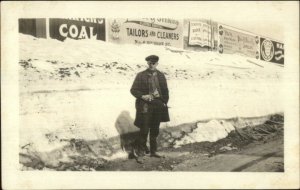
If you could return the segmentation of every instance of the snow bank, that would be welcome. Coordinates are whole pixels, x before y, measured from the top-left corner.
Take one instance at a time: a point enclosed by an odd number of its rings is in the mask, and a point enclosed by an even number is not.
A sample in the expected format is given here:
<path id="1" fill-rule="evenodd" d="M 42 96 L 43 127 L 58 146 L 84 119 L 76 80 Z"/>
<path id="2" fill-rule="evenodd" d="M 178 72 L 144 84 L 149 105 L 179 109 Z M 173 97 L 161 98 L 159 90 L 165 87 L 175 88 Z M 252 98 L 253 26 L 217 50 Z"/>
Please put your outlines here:
<path id="1" fill-rule="evenodd" d="M 134 99 L 129 90 L 136 74 L 146 68 L 145 57 L 150 54 L 157 54 L 160 58 L 158 69 L 165 73 L 168 81 L 170 96 L 170 112 L 171 122 L 162 124 L 162 127 L 171 127 L 184 123 L 213 118 L 230 118 L 260 116 L 279 112 L 283 112 L 281 85 L 283 68 L 275 64 L 235 55 L 221 55 L 214 52 L 193 52 L 175 48 L 149 45 L 136 46 L 132 45 L 120 45 L 97 41 L 68 39 L 64 42 L 50 39 L 39 39 L 26 35 L 20 34 L 19 80 L 20 84 L 20 147 L 29 144 L 37 151 L 49 151 L 65 145 L 65 139 L 82 139 L 89 140 L 106 139 L 120 135 L 120 131 L 134 131 L 133 120 L 135 116 Z M 195 132 L 199 135 L 214 130 L 219 131 L 218 138 L 226 134 L 218 126 L 220 125 L 213 120 L 207 124 L 198 128 L 206 130 Z M 209 140 L 218 139 L 213 136 Z"/>
<path id="2" fill-rule="evenodd" d="M 215 142 L 221 139 L 225 138 L 229 135 L 231 131 L 241 129 L 246 127 L 250 127 L 261 126 L 268 122 L 276 120 L 277 117 L 283 117 L 283 114 L 267 115 L 259 117 L 249 117 L 245 118 L 237 117 L 239 118 L 221 119 L 221 118 L 209 120 L 200 121 L 195 123 L 191 123 L 183 124 L 179 126 L 171 128 L 165 128 L 160 131 L 160 135 L 158 139 L 159 143 L 161 147 L 172 147 L 177 148 L 183 145 L 199 142 Z"/>
<path id="3" fill-rule="evenodd" d="M 226 137 L 231 131 L 235 129 L 233 125 L 231 123 L 223 121 L 224 120 L 219 121 L 215 120 L 212 120 L 207 123 L 198 123 L 197 125 L 197 129 L 195 130 L 191 133 L 178 141 L 175 142 L 174 147 L 178 147 L 182 145 L 198 142 L 202 142 L 206 141 L 210 142 L 214 142 L 218 140 Z"/>

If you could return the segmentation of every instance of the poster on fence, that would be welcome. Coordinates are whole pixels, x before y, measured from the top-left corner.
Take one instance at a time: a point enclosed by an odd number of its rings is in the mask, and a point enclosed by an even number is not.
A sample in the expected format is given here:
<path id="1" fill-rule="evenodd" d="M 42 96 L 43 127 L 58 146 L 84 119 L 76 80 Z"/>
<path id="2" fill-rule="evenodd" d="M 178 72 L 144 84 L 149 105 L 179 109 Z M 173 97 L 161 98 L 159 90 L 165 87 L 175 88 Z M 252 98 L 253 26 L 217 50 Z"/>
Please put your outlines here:
<path id="1" fill-rule="evenodd" d="M 220 23 L 218 27 L 219 33 L 219 53 L 233 54 L 237 54 L 245 56 L 254 58 L 259 59 L 260 51 L 259 53 L 260 48 L 259 47 L 259 37 L 253 34 L 230 27 L 221 24 Z"/>
<path id="2" fill-rule="evenodd" d="M 110 42 L 121 44 L 151 44 L 156 45 L 171 46 L 175 47 L 182 48 L 183 44 L 182 35 L 182 30 L 183 26 L 181 21 L 173 19 L 157 18 L 128 19 L 115 18 L 117 19 L 109 19 L 108 24 L 108 38 Z"/>
<path id="3" fill-rule="evenodd" d="M 51 38 L 57 39 L 62 41 L 66 39 L 66 38 L 77 39 L 77 40 L 82 39 L 89 39 L 100 40 L 105 41 L 106 36 L 105 29 L 105 19 L 103 18 L 66 18 L 68 19 L 62 18 L 50 18 L 49 21 L 49 33 Z"/>
<path id="4" fill-rule="evenodd" d="M 206 23 L 199 21 L 190 21 L 189 26 L 189 45 L 198 45 L 202 47 L 206 46 L 211 47 L 212 47 L 212 30 L 210 25 Z"/>
<path id="5" fill-rule="evenodd" d="M 217 22 L 208 19 L 200 18 L 187 18 L 189 19 L 184 19 L 183 26 L 183 43 L 184 49 L 194 51 L 217 51 L 218 49 L 218 26 Z"/>
<path id="6" fill-rule="evenodd" d="M 260 42 L 261 60 L 282 64 L 284 64 L 284 44 L 279 42 L 274 41 L 269 39 L 264 38 L 260 38 Z"/>

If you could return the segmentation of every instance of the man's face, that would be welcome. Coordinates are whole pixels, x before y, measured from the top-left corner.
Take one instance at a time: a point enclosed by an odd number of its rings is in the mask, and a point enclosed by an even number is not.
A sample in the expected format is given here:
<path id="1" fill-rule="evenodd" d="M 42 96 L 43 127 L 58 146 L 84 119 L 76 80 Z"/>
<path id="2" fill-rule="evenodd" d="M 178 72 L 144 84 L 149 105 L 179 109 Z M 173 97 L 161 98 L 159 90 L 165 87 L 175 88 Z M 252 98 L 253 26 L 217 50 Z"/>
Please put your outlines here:
<path id="1" fill-rule="evenodd" d="M 155 62 L 147 61 L 149 67 L 149 69 L 154 70 L 155 70 L 158 64 L 158 62 Z"/>

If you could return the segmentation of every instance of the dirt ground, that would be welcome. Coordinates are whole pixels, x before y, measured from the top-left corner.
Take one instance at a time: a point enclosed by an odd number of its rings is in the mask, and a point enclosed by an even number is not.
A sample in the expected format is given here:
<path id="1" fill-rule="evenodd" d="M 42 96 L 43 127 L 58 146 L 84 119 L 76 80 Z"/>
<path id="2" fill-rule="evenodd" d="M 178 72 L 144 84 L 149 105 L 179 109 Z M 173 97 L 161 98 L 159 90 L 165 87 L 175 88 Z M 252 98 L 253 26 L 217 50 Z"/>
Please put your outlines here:
<path id="1" fill-rule="evenodd" d="M 202 142 L 185 145 L 179 148 L 162 148 L 159 153 L 165 156 L 165 158 L 154 158 L 146 155 L 144 158 L 144 164 L 137 163 L 135 159 L 120 160 L 116 160 L 108 162 L 102 167 L 97 170 L 106 171 L 215 171 L 226 172 L 230 171 L 235 172 L 284 172 L 284 162 L 283 117 L 276 114 L 270 121 L 262 125 L 248 127 L 231 132 L 227 138 L 214 142 Z"/>

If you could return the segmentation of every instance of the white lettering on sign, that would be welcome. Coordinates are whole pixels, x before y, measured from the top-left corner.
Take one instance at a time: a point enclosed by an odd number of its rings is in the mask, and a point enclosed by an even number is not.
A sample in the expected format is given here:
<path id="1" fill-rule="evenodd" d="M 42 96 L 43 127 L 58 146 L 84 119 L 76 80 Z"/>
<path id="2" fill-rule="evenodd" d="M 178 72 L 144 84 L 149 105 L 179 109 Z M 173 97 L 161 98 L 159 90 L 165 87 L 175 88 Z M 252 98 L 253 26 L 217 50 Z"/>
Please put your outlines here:
<path id="1" fill-rule="evenodd" d="M 67 18 L 68 20 L 72 20 L 85 22 L 89 23 L 104 24 L 104 19 L 100 18 Z"/>
<path id="2" fill-rule="evenodd" d="M 71 25 L 69 29 L 70 36 L 73 38 L 76 38 L 78 35 L 78 29 L 75 25 Z"/>
<path id="3" fill-rule="evenodd" d="M 85 39 L 97 39 L 97 34 L 93 35 L 94 27 L 89 27 L 89 32 L 90 30 L 89 36 L 86 29 L 86 26 L 81 26 L 80 31 L 76 25 L 72 25 L 68 28 L 67 24 L 61 24 L 59 28 L 59 34 L 64 37 L 68 37 L 68 35 L 69 33 L 72 38 Z"/>
<path id="4" fill-rule="evenodd" d="M 284 49 L 283 44 L 277 43 L 276 42 L 276 47 L 279 49 Z"/>
<path id="5" fill-rule="evenodd" d="M 78 37 L 78 38 L 83 39 L 88 38 L 87 32 L 86 31 L 86 27 L 84 26 L 82 26 L 82 28 Z"/>
<path id="6" fill-rule="evenodd" d="M 68 36 L 68 34 L 67 24 L 62 24 L 59 28 L 59 32 L 61 36 L 66 37 Z M 65 33 L 64 30 L 65 28 L 67 31 Z"/>
<path id="7" fill-rule="evenodd" d="M 93 27 L 89 27 L 90 29 L 90 39 L 96 39 L 97 38 L 97 34 L 93 35 L 94 28 Z"/>

